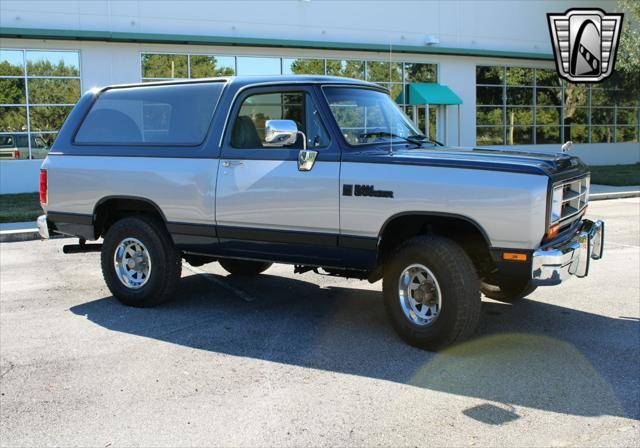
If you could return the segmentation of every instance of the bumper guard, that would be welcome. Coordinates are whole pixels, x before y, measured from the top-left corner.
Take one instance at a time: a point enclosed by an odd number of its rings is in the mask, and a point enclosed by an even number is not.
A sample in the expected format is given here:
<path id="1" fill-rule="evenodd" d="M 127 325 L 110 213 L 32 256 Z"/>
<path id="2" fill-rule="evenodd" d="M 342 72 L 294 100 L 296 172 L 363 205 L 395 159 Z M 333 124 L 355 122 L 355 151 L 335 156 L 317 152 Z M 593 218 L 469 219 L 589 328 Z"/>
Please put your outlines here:
<path id="1" fill-rule="evenodd" d="M 581 277 L 586 277 L 589 271 L 590 261 L 601 259 L 603 255 L 604 243 L 604 222 L 600 220 L 594 222 L 589 220 L 583 220 L 581 225 L 572 238 L 567 241 L 557 245 L 553 243 L 535 251 L 532 258 L 532 284 L 538 286 L 559 284 L 572 276 Z"/>

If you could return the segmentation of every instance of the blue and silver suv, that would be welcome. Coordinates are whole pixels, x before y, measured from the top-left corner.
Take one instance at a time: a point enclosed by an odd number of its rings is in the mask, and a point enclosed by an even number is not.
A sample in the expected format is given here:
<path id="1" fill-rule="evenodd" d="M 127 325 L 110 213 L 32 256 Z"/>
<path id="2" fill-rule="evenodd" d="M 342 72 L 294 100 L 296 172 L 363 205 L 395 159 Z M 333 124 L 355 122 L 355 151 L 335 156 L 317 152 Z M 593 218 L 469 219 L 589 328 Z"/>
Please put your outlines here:
<path id="1" fill-rule="evenodd" d="M 112 293 L 128 306 L 154 306 L 174 296 L 181 274 L 182 259 L 194 266 L 217 261 L 232 275 L 258 275 L 275 262 L 293 264 L 297 273 L 312 270 L 331 275 L 383 281 L 384 302 L 391 324 L 408 343 L 434 350 L 472 335 L 480 315 L 481 295 L 510 302 L 528 294 L 538 286 L 558 284 L 570 276 L 587 276 L 590 260 L 602 257 L 604 223 L 585 219 L 589 188 L 589 170 L 580 160 L 563 153 L 555 155 L 445 147 L 423 136 L 381 87 L 367 82 L 340 78 L 291 76 L 256 78 L 225 78 L 109 87 L 85 93 L 66 121 L 41 170 L 41 202 L 46 213 L 38 221 L 44 239 L 54 232 L 80 237 L 80 244 L 64 247 L 67 252 L 99 250 L 105 280 Z M 85 244 L 103 238 L 102 244 Z"/>

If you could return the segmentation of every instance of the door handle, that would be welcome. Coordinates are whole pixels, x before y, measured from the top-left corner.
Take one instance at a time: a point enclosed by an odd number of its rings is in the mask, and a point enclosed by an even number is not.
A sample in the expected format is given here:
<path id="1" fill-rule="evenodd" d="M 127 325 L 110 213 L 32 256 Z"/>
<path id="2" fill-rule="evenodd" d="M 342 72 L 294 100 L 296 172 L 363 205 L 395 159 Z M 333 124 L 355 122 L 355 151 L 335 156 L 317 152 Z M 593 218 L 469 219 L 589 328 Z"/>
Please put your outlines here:
<path id="1" fill-rule="evenodd" d="M 244 164 L 244 162 L 239 160 L 227 160 L 223 161 L 223 167 L 229 168 L 230 167 L 239 166 L 243 166 Z"/>

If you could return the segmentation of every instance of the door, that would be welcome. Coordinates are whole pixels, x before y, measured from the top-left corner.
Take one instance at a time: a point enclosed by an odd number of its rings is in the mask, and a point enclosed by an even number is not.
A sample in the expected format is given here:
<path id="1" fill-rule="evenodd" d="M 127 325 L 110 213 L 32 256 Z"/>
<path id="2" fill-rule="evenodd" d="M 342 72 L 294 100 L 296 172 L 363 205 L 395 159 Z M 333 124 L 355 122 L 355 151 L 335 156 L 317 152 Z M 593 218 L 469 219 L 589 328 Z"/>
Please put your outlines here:
<path id="1" fill-rule="evenodd" d="M 216 193 L 216 224 L 221 250 L 231 256 L 313 264 L 329 263 L 338 258 L 337 241 L 339 230 L 339 150 L 337 144 L 331 141 L 321 113 L 317 106 L 317 94 L 312 87 L 293 87 L 273 86 L 251 89 L 239 95 L 233 106 L 223 142 Z M 301 133 L 296 142 L 289 146 L 276 146 L 265 141 L 265 122 L 274 119 L 295 120 L 299 130 L 306 136 L 307 148 L 319 151 L 315 163 L 310 171 L 299 171 L 298 158 L 304 139 Z"/>

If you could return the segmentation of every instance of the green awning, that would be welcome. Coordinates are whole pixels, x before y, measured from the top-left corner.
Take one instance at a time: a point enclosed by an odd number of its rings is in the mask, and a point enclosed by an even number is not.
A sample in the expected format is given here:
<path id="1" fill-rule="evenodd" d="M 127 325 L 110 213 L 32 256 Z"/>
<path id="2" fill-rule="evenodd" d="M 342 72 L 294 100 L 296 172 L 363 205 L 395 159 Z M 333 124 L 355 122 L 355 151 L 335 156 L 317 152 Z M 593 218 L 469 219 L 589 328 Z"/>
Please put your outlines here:
<path id="1" fill-rule="evenodd" d="M 414 83 L 408 85 L 403 93 L 401 93 L 395 101 L 401 104 L 406 104 L 414 106 L 430 104 L 435 105 L 457 105 L 462 104 L 461 98 L 456 95 L 448 86 L 435 83 Z M 403 101 L 403 94 L 407 95 L 406 101 Z"/>

